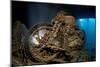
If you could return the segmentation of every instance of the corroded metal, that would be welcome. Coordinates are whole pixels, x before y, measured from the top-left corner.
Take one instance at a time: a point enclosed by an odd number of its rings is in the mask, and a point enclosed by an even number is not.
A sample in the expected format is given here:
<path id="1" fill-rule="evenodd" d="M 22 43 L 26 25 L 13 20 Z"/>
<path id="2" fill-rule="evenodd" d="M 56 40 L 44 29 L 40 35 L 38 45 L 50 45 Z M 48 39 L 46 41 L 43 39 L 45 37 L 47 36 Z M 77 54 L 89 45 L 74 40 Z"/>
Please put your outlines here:
<path id="1" fill-rule="evenodd" d="M 41 25 L 36 27 L 32 27 L 28 32 L 26 32 L 27 34 L 21 38 L 20 48 L 17 49 L 21 51 L 19 52 L 18 52 L 21 58 L 18 59 L 22 59 L 21 62 L 20 61 L 18 62 L 19 61 L 14 60 L 16 63 L 16 65 L 19 65 L 19 62 L 23 65 L 27 65 L 40 64 L 59 63 L 76 62 L 80 59 L 80 53 L 82 48 L 81 47 L 84 41 L 84 36 L 82 31 L 76 28 L 75 23 L 75 19 L 72 15 L 66 16 L 64 11 L 60 11 L 62 12 L 57 13 L 57 17 L 56 15 L 52 20 L 50 25 Z M 83 53 L 85 58 L 80 61 L 84 60 L 82 61 L 87 61 L 87 57 L 85 52 L 83 50 Z M 13 46 L 15 46 L 14 43 Z M 34 28 L 36 29 L 33 29 Z M 14 53 L 14 50 L 13 51 Z"/>

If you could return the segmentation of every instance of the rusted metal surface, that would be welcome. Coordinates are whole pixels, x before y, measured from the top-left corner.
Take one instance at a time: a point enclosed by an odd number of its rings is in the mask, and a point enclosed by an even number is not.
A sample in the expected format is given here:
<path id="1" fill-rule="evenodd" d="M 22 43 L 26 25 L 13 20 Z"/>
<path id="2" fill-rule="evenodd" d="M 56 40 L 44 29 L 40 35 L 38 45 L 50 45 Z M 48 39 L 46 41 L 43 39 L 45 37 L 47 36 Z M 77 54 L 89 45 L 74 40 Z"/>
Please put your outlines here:
<path id="1" fill-rule="evenodd" d="M 14 57 L 12 62 L 15 65 L 27 65 L 42 64 L 57 63 L 61 63 L 78 62 L 80 59 L 81 54 L 80 56 L 81 50 L 83 53 L 82 52 L 84 59 L 81 59 L 81 61 L 86 61 L 88 60 L 87 55 L 85 51 L 82 51 L 82 47 L 81 47 L 83 44 L 84 40 L 84 36 L 82 31 L 78 29 L 76 29 L 75 22 L 75 18 L 72 16 L 67 16 L 66 17 L 65 12 L 62 11 L 56 14 L 58 15 L 54 17 L 51 22 L 51 25 L 41 25 L 36 28 L 34 27 L 32 27 L 36 29 L 32 29 L 28 31 L 25 32 L 27 33 L 23 36 L 21 37 L 19 36 L 23 33 L 17 34 L 18 33 L 20 29 L 19 28 L 21 27 L 21 23 L 17 24 L 17 25 L 14 30 L 13 32 L 13 36 L 12 40 L 13 40 L 12 46 L 16 45 L 15 49 L 13 46 L 12 49 L 12 56 Z M 19 37 L 19 39 L 17 38 L 15 37 Z M 15 35 L 16 33 L 17 35 Z"/>

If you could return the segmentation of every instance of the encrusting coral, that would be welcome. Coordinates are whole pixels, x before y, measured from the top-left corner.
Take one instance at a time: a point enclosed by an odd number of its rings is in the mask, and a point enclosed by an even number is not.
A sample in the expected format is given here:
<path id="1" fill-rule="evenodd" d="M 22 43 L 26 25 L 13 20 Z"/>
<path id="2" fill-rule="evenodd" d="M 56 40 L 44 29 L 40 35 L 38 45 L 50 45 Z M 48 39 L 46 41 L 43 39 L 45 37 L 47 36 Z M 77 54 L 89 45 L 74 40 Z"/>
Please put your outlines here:
<path id="1" fill-rule="evenodd" d="M 82 47 L 84 40 L 84 35 L 82 31 L 80 29 L 76 28 L 75 22 L 75 18 L 73 16 L 69 15 L 64 15 L 67 14 L 63 11 L 59 11 L 61 12 L 57 13 L 57 16 L 56 16 L 52 19 L 51 24 L 40 24 L 33 26 L 30 30 L 26 30 L 25 26 L 23 26 L 23 24 L 16 22 L 17 23 L 13 30 L 12 41 L 12 64 L 15 65 L 27 65 L 46 64 L 63 63 L 76 62 L 83 61 L 87 61 L 88 59 L 86 52 L 86 51 L 81 50 L 83 49 Z"/>

